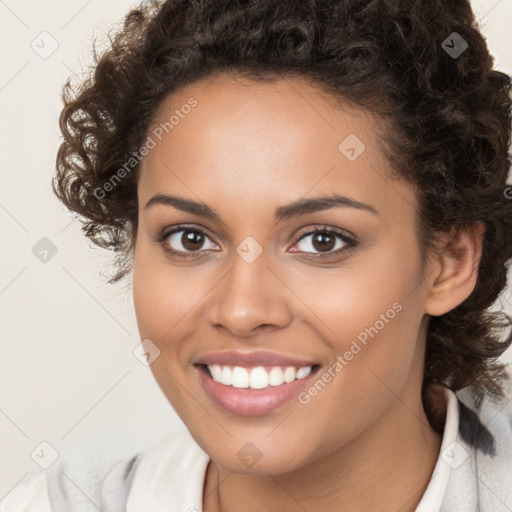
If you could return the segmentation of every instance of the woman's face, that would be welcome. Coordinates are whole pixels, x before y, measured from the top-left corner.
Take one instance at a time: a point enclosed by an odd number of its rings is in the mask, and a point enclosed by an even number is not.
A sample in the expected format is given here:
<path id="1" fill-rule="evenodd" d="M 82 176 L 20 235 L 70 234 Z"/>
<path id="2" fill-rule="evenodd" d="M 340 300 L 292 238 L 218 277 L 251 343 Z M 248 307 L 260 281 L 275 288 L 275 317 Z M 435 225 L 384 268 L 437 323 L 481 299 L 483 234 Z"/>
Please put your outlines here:
<path id="1" fill-rule="evenodd" d="M 134 262 L 133 295 L 140 335 L 154 359 L 150 367 L 161 389 L 197 441 L 216 463 L 235 472 L 284 474 L 340 450 L 346 453 L 380 433 L 394 431 L 414 422 L 423 414 L 420 397 L 424 348 L 424 323 L 426 287 L 416 232 L 416 198 L 409 184 L 391 179 L 391 171 L 378 145 L 376 119 L 361 111 L 335 108 L 311 87 L 293 78 L 269 84 L 238 81 L 222 76 L 209 83 L 199 81 L 168 96 L 153 123 L 138 186 L 139 221 Z"/>

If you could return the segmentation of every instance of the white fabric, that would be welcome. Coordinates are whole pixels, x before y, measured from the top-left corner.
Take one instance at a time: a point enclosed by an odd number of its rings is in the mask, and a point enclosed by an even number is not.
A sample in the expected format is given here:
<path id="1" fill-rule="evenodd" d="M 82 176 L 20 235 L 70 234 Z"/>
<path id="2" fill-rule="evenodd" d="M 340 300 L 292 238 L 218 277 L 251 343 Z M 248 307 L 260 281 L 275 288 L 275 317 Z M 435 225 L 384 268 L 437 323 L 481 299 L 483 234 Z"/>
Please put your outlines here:
<path id="1" fill-rule="evenodd" d="M 456 396 L 451 390 L 446 390 L 446 394 L 448 402 L 447 407 L 446 417 L 440 451 L 432 474 L 428 485 L 415 511 L 416 512 L 439 512 L 444 497 L 450 474 L 451 467 L 443 457 L 448 453 L 453 442 L 457 440 L 459 421 L 459 413 Z"/>
<path id="2" fill-rule="evenodd" d="M 429 483 L 415 512 L 512 512 L 512 417 L 489 406 L 482 408 L 481 419 L 486 419 L 496 440 L 499 457 L 492 457 L 481 454 L 462 439 L 459 430 L 460 417 L 457 396 L 451 390 L 446 390 L 448 402 L 446 419 L 440 452 Z M 140 457 L 128 491 L 120 491 L 106 478 L 114 472 L 110 471 L 101 480 L 103 486 L 98 496 L 108 495 L 110 503 L 127 501 L 126 512 L 201 512 L 204 480 L 209 457 L 197 444 L 186 430 L 149 449 Z M 0 502 L 0 512 L 56 512 L 51 506 L 46 486 L 45 472 L 28 477 Z M 61 508 L 67 512 L 98 511 L 97 503 L 87 508 L 76 503 L 74 507 Z M 121 470 L 110 481 L 121 480 Z M 115 510 L 108 505 L 100 509 L 105 512 Z M 116 497 L 116 492 L 126 494 Z"/>
<path id="3" fill-rule="evenodd" d="M 0 501 L 0 512 L 52 512 L 51 509 L 46 486 L 46 475 L 43 471 L 38 473 L 31 473 L 20 483 L 8 493 L 6 497 Z"/>

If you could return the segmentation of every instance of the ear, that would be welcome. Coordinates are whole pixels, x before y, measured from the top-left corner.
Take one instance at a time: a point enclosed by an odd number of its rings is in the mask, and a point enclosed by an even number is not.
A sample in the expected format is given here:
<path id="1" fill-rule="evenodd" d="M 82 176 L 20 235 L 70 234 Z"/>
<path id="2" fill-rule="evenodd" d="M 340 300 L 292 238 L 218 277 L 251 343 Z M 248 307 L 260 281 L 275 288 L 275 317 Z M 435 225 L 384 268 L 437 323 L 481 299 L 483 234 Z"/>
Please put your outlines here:
<path id="1" fill-rule="evenodd" d="M 425 300 L 425 312 L 430 315 L 437 316 L 444 314 L 458 306 L 473 292 L 478 276 L 478 268 L 481 258 L 483 238 L 486 228 L 484 223 L 477 222 L 468 227 L 462 228 L 457 232 L 454 227 L 450 234 L 445 237 L 443 249 L 437 254 L 432 253 L 429 270 L 427 294 Z"/>

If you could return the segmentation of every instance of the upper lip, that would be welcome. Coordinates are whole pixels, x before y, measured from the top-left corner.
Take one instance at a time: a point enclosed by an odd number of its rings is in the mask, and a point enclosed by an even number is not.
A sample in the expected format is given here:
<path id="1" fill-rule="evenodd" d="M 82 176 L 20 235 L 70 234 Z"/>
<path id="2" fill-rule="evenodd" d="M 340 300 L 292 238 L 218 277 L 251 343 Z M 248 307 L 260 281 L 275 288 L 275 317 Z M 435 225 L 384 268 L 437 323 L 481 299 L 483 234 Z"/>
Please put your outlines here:
<path id="1" fill-rule="evenodd" d="M 225 351 L 223 352 L 214 352 L 203 355 L 197 358 L 194 364 L 214 365 L 212 364 L 224 365 L 245 366 L 249 367 L 258 366 L 285 366 L 302 367 L 313 366 L 317 363 L 307 359 L 300 359 L 268 351 L 254 351 L 250 352 L 234 351 Z"/>

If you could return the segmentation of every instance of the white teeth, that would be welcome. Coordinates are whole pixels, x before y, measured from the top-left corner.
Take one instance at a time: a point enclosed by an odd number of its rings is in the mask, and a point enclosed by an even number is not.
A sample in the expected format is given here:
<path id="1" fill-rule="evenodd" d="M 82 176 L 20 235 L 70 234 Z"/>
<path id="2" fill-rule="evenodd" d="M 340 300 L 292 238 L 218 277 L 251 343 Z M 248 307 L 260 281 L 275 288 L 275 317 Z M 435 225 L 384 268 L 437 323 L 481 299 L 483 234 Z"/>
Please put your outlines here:
<path id="1" fill-rule="evenodd" d="M 279 367 L 273 367 L 269 373 L 269 383 L 271 386 L 275 386 L 280 385 L 284 383 L 284 375 L 282 369 Z"/>
<path id="2" fill-rule="evenodd" d="M 286 383 L 293 382 L 291 381 L 295 380 L 296 375 L 296 371 L 294 367 L 287 367 L 284 372 L 284 379 Z"/>
<path id="3" fill-rule="evenodd" d="M 212 375 L 213 380 L 217 382 L 221 382 L 222 380 L 222 376 L 223 372 L 220 366 L 218 365 L 211 365 L 209 368 Z"/>
<path id="4" fill-rule="evenodd" d="M 232 386 L 236 388 L 249 388 L 249 374 L 246 368 L 239 367 L 234 367 L 232 374 Z"/>
<path id="5" fill-rule="evenodd" d="M 269 375 L 263 367 L 256 367 L 251 370 L 249 384 L 251 389 L 263 389 L 269 385 Z"/>
<path id="6" fill-rule="evenodd" d="M 301 379 L 305 377 L 311 373 L 311 367 L 301 367 L 303 368 L 299 368 L 296 373 L 296 377 L 297 379 Z"/>
<path id="7" fill-rule="evenodd" d="M 269 372 L 262 366 L 251 368 L 247 368 L 236 366 L 232 369 L 229 366 L 215 365 L 207 365 L 214 381 L 237 388 L 263 389 L 269 386 L 276 386 L 291 382 L 295 380 L 304 378 L 310 374 L 312 370 L 311 366 L 297 368 L 293 367 L 288 367 L 284 368 L 277 366 L 271 368 Z"/>
<path id="8" fill-rule="evenodd" d="M 233 380 L 232 376 L 232 372 L 230 368 L 226 366 L 222 368 L 221 383 L 225 385 L 232 385 Z"/>

